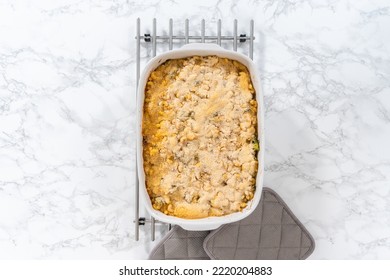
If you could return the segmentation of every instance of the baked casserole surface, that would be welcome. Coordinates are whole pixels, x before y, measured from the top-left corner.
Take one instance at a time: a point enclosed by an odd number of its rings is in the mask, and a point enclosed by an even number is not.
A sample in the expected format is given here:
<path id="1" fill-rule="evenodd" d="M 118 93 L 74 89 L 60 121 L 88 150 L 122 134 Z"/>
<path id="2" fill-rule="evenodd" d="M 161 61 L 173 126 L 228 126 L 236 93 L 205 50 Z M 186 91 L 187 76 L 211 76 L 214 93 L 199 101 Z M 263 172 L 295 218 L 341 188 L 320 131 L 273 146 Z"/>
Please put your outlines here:
<path id="1" fill-rule="evenodd" d="M 154 208 L 168 215 L 189 219 L 202 218 L 212 216 L 221 216 L 240 211 L 244 208 L 254 195 L 258 162 L 257 157 L 259 146 L 257 139 L 257 105 L 254 88 L 247 67 L 236 61 L 215 56 L 193 56 L 188 58 L 168 60 L 151 72 L 146 85 L 142 126 L 144 170 L 146 187 Z"/>

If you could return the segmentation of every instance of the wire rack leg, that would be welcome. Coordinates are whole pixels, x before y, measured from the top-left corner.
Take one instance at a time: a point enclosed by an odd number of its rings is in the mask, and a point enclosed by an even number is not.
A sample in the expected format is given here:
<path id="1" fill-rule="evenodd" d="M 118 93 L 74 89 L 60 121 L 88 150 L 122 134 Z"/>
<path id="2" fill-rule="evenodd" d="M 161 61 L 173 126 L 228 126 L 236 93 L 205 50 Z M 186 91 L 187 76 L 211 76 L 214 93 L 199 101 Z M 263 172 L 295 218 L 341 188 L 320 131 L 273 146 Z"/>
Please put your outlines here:
<path id="1" fill-rule="evenodd" d="M 135 221 L 134 219 L 135 227 L 135 240 L 138 241 L 139 239 L 139 182 L 137 168 L 138 167 L 137 162 L 137 148 L 136 150 L 136 155 L 135 164 L 136 168 L 135 173 Z M 140 18 L 138 18 L 137 21 L 137 39 L 136 54 L 137 58 L 136 65 L 136 100 L 137 98 L 137 92 L 139 83 L 140 73 Z"/>

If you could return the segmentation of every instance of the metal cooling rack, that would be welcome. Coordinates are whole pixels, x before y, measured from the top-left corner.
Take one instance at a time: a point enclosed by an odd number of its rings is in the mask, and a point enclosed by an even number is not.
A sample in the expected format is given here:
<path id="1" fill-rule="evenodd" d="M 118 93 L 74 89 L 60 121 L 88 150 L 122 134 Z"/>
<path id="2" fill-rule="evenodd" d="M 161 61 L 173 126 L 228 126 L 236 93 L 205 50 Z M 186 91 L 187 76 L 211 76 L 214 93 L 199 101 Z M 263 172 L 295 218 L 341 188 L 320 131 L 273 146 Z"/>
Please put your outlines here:
<path id="1" fill-rule="evenodd" d="M 173 43 L 179 43 L 180 46 L 185 44 L 197 42 L 198 43 L 206 43 L 214 42 L 221 46 L 223 41 L 231 41 L 233 50 L 237 51 L 239 42 L 241 48 L 246 42 L 249 46 L 248 56 L 253 59 L 254 29 L 254 21 L 250 20 L 249 32 L 249 36 L 245 33 L 237 34 L 238 23 L 236 19 L 233 22 L 233 30 L 232 35 L 221 35 L 222 23 L 220 18 L 217 23 L 217 31 L 216 35 L 206 35 L 205 30 L 206 32 L 205 20 L 202 18 L 201 25 L 200 35 L 190 35 L 189 23 L 189 19 L 185 19 L 184 35 L 174 35 L 173 30 L 173 19 L 169 19 L 169 30 L 168 35 L 157 35 L 157 20 L 153 18 L 152 33 L 145 33 L 141 36 L 141 21 L 139 17 L 137 20 L 136 41 L 136 93 L 137 91 L 140 77 L 141 59 L 141 47 L 147 47 L 150 43 L 152 47 L 152 57 L 156 56 L 157 52 L 157 43 L 162 44 L 168 44 L 169 50 L 173 50 Z M 151 240 L 155 241 L 155 229 L 156 223 L 161 223 L 152 217 L 148 219 L 144 217 L 140 217 L 140 210 L 139 183 L 138 174 L 136 170 L 135 183 L 135 240 L 139 241 L 139 236 L 140 226 L 151 224 Z M 171 225 L 169 224 L 167 229 L 171 230 Z M 141 44 L 141 42 L 145 42 L 147 44 Z"/>

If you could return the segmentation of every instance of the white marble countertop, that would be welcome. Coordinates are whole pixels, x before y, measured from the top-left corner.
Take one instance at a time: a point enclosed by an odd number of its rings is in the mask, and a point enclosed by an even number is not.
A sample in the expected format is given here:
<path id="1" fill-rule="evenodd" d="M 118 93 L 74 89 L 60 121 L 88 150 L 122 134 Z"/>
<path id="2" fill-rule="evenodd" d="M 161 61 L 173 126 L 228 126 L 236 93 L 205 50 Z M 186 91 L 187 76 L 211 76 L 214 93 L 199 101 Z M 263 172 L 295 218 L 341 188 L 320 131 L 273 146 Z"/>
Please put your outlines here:
<path id="1" fill-rule="evenodd" d="M 316 249 L 310 259 L 390 259 L 390 1 L 343 1 L 329 0 L 301 1 L 274 0 L 270 1 L 220 1 L 200 0 L 189 3 L 170 1 L 89 0 L 9 1 L 0 2 L 0 259 L 32 258 L 65 259 L 144 259 L 153 245 L 149 240 L 149 233 L 142 232 L 140 242 L 134 241 L 134 227 L 132 223 L 134 211 L 135 53 L 135 25 L 137 16 L 146 24 L 141 31 L 150 30 L 152 18 L 157 17 L 159 30 L 167 30 L 169 17 L 175 18 L 175 30 L 182 29 L 186 16 L 191 20 L 191 27 L 199 34 L 200 19 L 205 18 L 208 32 L 215 32 L 217 19 L 222 19 L 224 31 L 232 30 L 232 19 L 239 19 L 239 32 L 248 30 L 250 18 L 255 20 L 255 62 L 261 71 L 265 101 L 266 148 L 265 157 L 265 184 L 279 193 L 316 239 Z M 151 54 L 149 47 L 141 52 L 144 62 Z M 167 50 L 159 46 L 158 52 Z"/>

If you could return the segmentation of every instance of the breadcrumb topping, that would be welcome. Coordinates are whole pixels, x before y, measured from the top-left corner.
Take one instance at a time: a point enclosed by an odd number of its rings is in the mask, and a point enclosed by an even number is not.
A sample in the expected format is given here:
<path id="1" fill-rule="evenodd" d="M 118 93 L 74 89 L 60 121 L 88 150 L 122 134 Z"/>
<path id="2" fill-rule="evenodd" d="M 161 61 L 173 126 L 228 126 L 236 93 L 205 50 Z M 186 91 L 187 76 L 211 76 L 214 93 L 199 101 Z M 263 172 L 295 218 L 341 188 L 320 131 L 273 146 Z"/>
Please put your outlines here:
<path id="1" fill-rule="evenodd" d="M 257 167 L 257 154 L 259 147 L 257 140 L 257 103 L 255 99 L 255 92 L 247 68 L 239 62 L 215 56 L 194 56 L 189 58 L 169 60 L 162 64 L 151 73 L 146 86 L 142 127 L 144 168 L 146 177 L 146 187 L 154 208 L 166 214 L 189 219 L 226 215 L 235 212 L 241 211 L 254 196 Z"/>

